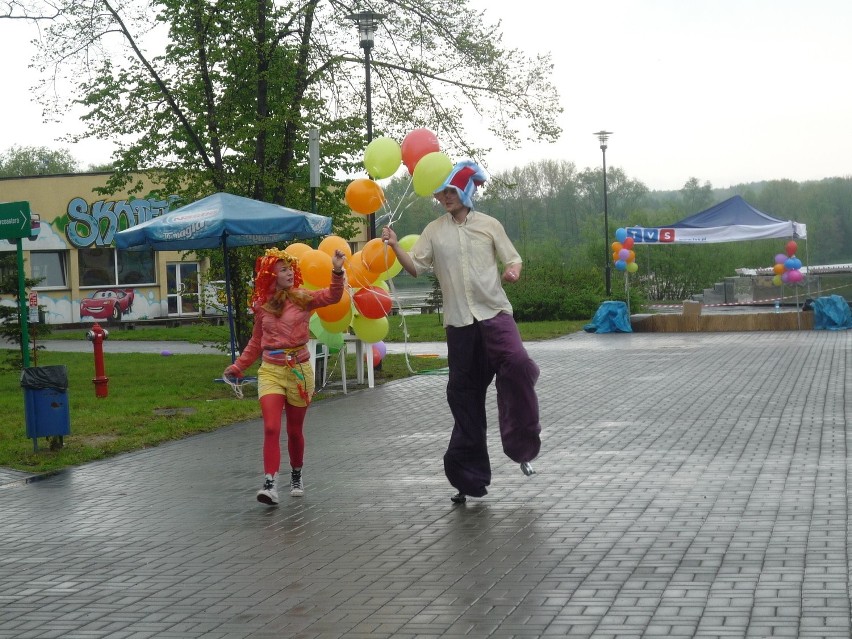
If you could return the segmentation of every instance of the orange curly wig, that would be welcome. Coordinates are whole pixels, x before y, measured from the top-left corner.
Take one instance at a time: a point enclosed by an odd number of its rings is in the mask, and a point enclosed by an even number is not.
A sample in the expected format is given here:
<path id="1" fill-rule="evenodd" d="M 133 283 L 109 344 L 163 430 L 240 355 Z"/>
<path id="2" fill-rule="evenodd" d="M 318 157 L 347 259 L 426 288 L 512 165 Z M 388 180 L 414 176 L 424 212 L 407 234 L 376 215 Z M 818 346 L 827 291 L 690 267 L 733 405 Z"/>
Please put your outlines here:
<path id="1" fill-rule="evenodd" d="M 251 306 L 266 306 L 276 295 L 276 274 L 273 267 L 279 262 L 284 262 L 286 266 L 293 269 L 294 277 L 293 289 L 298 289 L 303 281 L 298 264 L 298 259 L 277 248 L 270 248 L 265 251 L 264 255 L 256 259 L 255 268 L 254 288 L 251 299 Z M 278 312 L 280 316 L 280 305 L 276 304 Z"/>

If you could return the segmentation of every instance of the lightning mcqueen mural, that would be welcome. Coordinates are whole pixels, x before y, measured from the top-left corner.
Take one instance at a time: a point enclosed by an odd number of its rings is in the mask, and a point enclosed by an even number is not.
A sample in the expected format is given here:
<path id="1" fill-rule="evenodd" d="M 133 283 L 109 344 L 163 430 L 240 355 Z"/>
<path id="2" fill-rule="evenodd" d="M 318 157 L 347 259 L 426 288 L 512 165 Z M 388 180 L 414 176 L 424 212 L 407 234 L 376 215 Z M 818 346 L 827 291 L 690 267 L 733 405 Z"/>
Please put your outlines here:
<path id="1" fill-rule="evenodd" d="M 97 319 L 106 319 L 114 321 L 120 321 L 123 315 L 131 312 L 134 299 L 134 289 L 127 289 L 111 288 L 96 290 L 91 297 L 83 299 L 80 304 L 80 315 L 81 319 L 88 316 Z"/>

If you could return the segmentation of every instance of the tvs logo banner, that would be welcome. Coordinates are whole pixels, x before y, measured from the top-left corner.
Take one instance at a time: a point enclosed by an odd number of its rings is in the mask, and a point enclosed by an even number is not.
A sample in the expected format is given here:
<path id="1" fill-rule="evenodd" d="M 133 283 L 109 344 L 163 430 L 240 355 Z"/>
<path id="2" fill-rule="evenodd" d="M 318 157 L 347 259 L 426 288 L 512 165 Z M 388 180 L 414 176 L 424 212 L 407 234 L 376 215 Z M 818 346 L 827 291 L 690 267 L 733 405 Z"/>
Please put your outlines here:
<path id="1" fill-rule="evenodd" d="M 633 238 L 634 242 L 641 243 L 674 243 L 676 239 L 675 229 L 669 228 L 650 228 L 635 227 L 626 229 L 627 236 Z"/>

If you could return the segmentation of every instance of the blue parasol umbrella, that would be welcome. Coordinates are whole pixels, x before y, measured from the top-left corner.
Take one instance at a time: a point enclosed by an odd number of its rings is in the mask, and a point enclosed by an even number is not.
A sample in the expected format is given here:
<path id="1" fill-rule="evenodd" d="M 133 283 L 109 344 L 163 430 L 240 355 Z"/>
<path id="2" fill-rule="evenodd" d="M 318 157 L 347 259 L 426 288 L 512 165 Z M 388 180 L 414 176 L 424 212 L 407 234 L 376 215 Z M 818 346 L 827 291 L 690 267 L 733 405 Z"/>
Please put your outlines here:
<path id="1" fill-rule="evenodd" d="M 151 248 L 157 251 L 166 250 L 196 250 L 222 247 L 224 254 L 224 260 L 232 363 L 236 358 L 235 333 L 231 295 L 228 249 L 236 247 L 270 244 L 298 239 L 306 239 L 331 234 L 332 218 L 226 193 L 216 193 L 152 219 L 119 232 L 115 236 L 116 248 L 123 250 Z"/>

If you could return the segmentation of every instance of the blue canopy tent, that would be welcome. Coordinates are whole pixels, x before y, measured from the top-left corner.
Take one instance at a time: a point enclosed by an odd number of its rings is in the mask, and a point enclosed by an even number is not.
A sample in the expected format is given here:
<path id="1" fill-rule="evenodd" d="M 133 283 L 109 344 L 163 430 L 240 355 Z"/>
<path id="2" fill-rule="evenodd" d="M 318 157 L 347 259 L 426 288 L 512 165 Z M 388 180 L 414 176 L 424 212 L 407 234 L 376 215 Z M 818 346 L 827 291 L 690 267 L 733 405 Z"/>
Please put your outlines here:
<path id="1" fill-rule="evenodd" d="M 167 250 L 191 250 L 217 248 L 223 248 L 232 363 L 236 358 L 235 332 L 231 294 L 228 249 L 236 247 L 259 245 L 319 237 L 331 233 L 332 223 L 331 218 L 226 193 L 216 193 L 152 219 L 119 232 L 115 236 L 116 248 L 123 250 L 152 248 L 156 251 Z"/>
<path id="2" fill-rule="evenodd" d="M 807 229 L 805 224 L 773 217 L 748 204 L 741 196 L 736 195 L 702 211 L 670 224 L 658 227 L 636 227 L 626 228 L 627 236 L 633 238 L 636 245 L 707 244 L 740 241 L 770 239 L 805 240 L 805 264 L 808 264 Z"/>
<path id="3" fill-rule="evenodd" d="M 775 218 L 748 204 L 740 195 L 736 195 L 705 210 L 674 223 L 659 227 L 626 227 L 628 237 L 632 237 L 635 243 L 650 244 L 698 244 L 778 238 L 797 239 L 807 239 L 806 225 L 791 221 L 786 221 Z"/>

